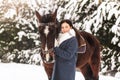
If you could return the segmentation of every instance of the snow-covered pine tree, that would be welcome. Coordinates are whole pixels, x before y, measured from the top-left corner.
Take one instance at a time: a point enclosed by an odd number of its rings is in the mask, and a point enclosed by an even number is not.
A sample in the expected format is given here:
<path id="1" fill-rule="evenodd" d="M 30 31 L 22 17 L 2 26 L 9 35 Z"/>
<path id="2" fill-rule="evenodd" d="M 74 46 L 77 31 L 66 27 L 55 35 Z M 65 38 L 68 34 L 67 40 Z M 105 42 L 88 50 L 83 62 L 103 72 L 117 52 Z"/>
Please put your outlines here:
<path id="1" fill-rule="evenodd" d="M 6 0 L 2 0 L 0 6 L 0 37 L 0 58 L 2 58 L 1 62 L 8 62 L 12 60 L 12 61 L 17 62 L 28 63 L 28 59 L 30 59 L 30 56 L 33 55 L 34 55 L 35 51 L 33 54 L 31 50 L 27 50 L 33 48 L 37 45 L 39 44 L 39 39 L 38 30 L 36 26 L 36 22 L 35 18 L 34 11 L 30 5 L 27 4 L 29 4 L 27 0 L 23 1 L 13 0 L 14 1 Z M 24 52 L 25 50 L 29 51 L 28 53 Z M 10 56 L 14 54 L 16 56 Z M 28 56 L 26 58 L 26 55 L 30 55 Z M 38 54 L 38 52 L 35 53 Z"/>

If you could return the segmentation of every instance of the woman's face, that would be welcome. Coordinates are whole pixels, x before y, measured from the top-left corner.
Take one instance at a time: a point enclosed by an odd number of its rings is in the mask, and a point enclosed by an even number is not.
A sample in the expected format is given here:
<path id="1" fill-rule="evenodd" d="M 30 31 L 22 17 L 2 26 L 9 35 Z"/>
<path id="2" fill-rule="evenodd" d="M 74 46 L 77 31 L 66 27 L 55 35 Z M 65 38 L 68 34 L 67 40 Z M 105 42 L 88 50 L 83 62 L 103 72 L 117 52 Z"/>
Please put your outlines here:
<path id="1" fill-rule="evenodd" d="M 68 32 L 71 28 L 71 26 L 67 23 L 65 22 L 61 24 L 61 32 L 64 33 Z"/>

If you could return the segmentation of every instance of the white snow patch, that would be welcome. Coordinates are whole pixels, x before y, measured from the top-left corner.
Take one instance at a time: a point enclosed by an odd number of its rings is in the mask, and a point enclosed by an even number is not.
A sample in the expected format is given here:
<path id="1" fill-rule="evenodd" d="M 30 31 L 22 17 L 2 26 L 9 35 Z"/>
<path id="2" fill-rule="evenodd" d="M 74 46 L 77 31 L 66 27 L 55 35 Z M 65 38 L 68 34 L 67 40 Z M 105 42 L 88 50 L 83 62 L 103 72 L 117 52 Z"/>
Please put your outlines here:
<path id="1" fill-rule="evenodd" d="M 24 64 L 10 63 L 5 64 L 7 63 L 0 63 L 0 80 L 48 80 L 47 77 L 46 73 L 43 66 L 31 65 Z M 116 79 L 115 77 L 107 76 L 100 75 L 100 80 L 120 80 L 120 76 L 119 75 L 120 73 L 119 73 L 117 74 L 116 75 Z M 85 80 L 82 74 L 81 73 L 76 71 L 76 75 L 75 80 Z"/>

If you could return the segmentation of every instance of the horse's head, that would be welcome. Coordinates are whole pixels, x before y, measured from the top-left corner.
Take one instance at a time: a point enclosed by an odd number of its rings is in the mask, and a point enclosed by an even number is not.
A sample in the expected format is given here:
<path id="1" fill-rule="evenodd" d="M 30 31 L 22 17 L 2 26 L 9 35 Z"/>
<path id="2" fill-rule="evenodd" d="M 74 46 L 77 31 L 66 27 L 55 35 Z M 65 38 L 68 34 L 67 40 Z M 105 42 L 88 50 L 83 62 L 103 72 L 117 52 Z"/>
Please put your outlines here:
<path id="1" fill-rule="evenodd" d="M 40 16 L 42 15 L 38 14 L 40 13 L 36 11 L 36 15 L 39 22 L 38 24 L 39 28 L 40 37 L 41 45 L 41 56 L 43 60 L 43 62 L 47 63 L 51 63 L 54 62 L 54 56 L 52 55 L 53 51 L 55 38 L 57 35 L 56 34 L 58 25 L 57 27 L 57 21 L 56 17 L 57 13 L 57 9 L 54 13 L 52 13 Z"/>

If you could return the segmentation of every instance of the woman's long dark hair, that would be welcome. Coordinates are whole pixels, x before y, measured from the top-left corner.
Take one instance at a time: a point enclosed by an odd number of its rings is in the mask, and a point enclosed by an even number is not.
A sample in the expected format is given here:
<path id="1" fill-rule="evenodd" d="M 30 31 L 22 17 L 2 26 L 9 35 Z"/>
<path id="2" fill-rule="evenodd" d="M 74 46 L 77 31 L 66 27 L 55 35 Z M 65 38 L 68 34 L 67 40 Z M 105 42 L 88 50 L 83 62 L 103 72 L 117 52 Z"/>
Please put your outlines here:
<path id="1" fill-rule="evenodd" d="M 61 31 L 61 26 L 65 21 L 68 25 L 69 24 L 70 27 L 72 27 L 72 30 L 73 28 L 76 33 L 76 37 L 78 41 L 78 44 L 82 44 L 80 42 L 80 34 L 78 30 L 74 27 L 73 26 L 72 21 L 68 19 L 65 19 L 61 21 L 60 24 L 60 29 Z"/>

